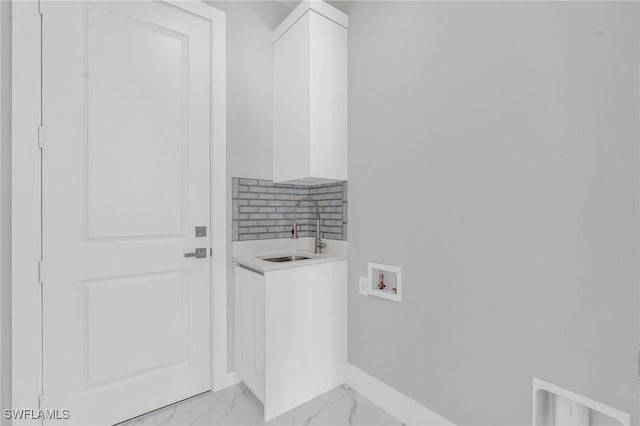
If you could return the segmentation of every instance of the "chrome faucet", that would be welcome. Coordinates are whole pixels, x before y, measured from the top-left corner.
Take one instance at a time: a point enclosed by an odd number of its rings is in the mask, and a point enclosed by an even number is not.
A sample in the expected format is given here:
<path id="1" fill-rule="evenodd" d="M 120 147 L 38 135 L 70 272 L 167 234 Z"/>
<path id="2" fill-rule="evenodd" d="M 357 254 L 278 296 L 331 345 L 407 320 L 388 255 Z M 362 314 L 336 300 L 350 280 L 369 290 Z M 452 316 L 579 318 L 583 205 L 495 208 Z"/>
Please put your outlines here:
<path id="1" fill-rule="evenodd" d="M 297 211 L 300 206 L 302 202 L 307 201 L 312 202 L 315 208 L 316 212 L 316 228 L 315 249 L 314 253 L 321 254 L 323 249 L 326 248 L 326 243 L 321 240 L 320 235 L 320 209 L 317 201 L 309 197 L 304 197 L 295 202 L 294 217 L 293 216 L 292 234 L 291 239 L 298 239 Z"/>

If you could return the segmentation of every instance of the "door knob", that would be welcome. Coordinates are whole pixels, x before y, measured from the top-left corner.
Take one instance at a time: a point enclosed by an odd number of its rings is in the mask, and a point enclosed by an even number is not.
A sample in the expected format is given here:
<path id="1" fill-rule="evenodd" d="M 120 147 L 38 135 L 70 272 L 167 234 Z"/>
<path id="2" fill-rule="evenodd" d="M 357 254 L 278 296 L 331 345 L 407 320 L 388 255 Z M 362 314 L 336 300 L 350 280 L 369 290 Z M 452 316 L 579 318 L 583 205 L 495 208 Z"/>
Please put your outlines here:
<path id="1" fill-rule="evenodd" d="M 199 259 L 200 258 L 206 258 L 207 256 L 207 249 L 205 248 L 196 248 L 194 252 L 192 252 L 184 253 L 184 257 L 194 257 Z"/>

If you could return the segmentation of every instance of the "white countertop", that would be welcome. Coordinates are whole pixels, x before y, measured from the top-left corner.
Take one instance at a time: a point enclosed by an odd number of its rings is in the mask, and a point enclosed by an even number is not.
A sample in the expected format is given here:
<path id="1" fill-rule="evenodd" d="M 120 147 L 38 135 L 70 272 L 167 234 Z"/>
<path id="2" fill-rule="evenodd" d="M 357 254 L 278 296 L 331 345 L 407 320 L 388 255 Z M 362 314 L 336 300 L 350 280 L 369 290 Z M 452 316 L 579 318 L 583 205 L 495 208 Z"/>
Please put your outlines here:
<path id="1" fill-rule="evenodd" d="M 327 247 L 322 254 L 313 254 L 314 239 L 306 237 L 297 240 L 285 239 L 233 242 L 233 262 L 259 273 L 285 269 L 302 267 L 338 261 L 346 260 L 347 246 L 345 241 L 325 240 Z M 290 255 L 310 257 L 308 259 L 284 262 L 269 262 L 261 258 L 269 257 L 292 256 Z"/>

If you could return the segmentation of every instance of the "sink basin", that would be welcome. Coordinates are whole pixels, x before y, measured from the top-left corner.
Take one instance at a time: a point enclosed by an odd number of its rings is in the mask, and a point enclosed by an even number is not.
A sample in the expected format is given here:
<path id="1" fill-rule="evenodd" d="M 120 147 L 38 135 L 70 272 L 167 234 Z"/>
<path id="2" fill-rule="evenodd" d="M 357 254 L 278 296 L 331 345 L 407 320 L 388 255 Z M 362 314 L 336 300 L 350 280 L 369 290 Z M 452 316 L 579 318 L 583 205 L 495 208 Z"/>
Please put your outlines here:
<path id="1" fill-rule="evenodd" d="M 285 256 L 275 257 L 263 258 L 261 259 L 267 261 L 272 262 L 284 262 L 297 261 L 301 260 L 310 259 L 310 258 L 311 257 L 291 255 L 293 256 Z"/>

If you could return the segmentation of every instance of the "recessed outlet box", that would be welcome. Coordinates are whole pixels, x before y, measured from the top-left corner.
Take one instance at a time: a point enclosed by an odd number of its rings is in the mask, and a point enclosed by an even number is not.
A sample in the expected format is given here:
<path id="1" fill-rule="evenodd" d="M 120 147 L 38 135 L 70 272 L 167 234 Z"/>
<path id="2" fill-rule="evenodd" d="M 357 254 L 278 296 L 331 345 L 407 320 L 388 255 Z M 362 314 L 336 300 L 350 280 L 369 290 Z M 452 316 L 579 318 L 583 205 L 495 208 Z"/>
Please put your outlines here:
<path id="1" fill-rule="evenodd" d="M 368 265 L 368 277 L 367 290 L 369 295 L 372 295 L 397 302 L 402 302 L 401 273 L 401 267 L 369 262 Z"/>
<path id="2" fill-rule="evenodd" d="M 359 276 L 359 294 L 362 295 L 367 296 L 368 294 L 367 287 L 368 289 L 368 281 L 367 277 L 363 276 Z"/>

